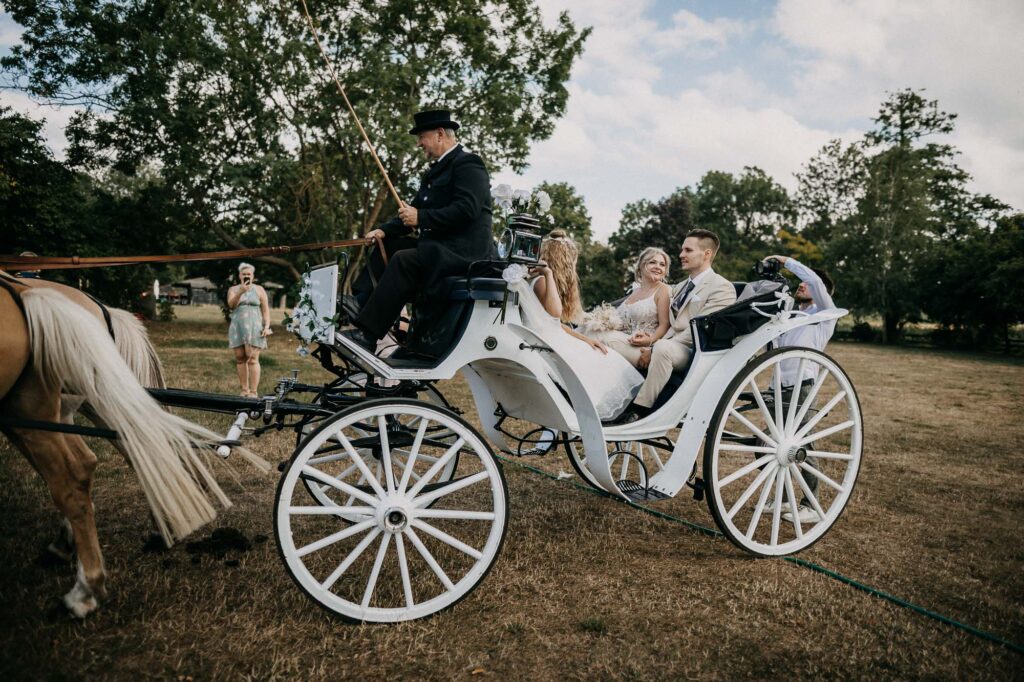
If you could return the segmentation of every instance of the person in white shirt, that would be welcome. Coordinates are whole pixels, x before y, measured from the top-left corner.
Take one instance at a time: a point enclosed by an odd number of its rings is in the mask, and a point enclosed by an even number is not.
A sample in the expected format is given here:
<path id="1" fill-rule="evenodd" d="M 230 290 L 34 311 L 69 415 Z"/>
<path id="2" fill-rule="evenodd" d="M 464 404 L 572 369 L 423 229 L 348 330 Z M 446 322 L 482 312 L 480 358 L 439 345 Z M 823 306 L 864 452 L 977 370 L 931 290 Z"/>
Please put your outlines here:
<path id="1" fill-rule="evenodd" d="M 807 267 L 791 257 L 772 255 L 763 260 L 776 260 L 800 279 L 801 283 L 792 295 L 800 311 L 809 314 L 836 308 L 832 297 L 835 289 L 834 283 L 825 271 Z M 801 326 L 784 333 L 775 340 L 775 347 L 803 347 L 824 351 L 835 330 L 836 319 L 824 322 Z M 795 390 L 801 402 L 806 399 L 814 378 L 809 372 L 801 377 L 796 376 L 799 369 L 799 361 L 795 359 L 781 362 L 782 387 L 790 396 Z M 807 499 L 802 499 L 798 508 L 801 524 L 818 521 L 818 514 L 809 506 Z M 814 475 L 804 478 L 812 493 L 816 493 L 818 480 Z M 789 521 L 791 512 L 787 511 L 784 515 Z M 815 462 L 809 459 L 809 465 L 814 466 Z"/>

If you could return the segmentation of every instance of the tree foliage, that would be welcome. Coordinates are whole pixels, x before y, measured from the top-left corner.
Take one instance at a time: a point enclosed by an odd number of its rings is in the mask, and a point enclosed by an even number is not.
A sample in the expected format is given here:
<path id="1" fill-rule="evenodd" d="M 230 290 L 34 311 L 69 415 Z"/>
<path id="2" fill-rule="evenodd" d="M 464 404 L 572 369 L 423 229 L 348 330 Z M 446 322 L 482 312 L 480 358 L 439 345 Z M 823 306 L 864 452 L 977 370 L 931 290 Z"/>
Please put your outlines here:
<path id="1" fill-rule="evenodd" d="M 297 2 L 234 3 L 211 0 L 66 0 L 50 3 L 14 0 L 5 4 L 13 19 L 27 28 L 21 42 L 2 64 L 24 89 L 45 100 L 85 105 L 86 109 L 69 127 L 71 163 L 92 169 L 113 168 L 130 176 L 147 167 L 158 167 L 161 181 L 180 202 L 187 217 L 181 226 L 197 244 L 251 246 L 349 237 L 366 230 L 396 209 L 331 79 Z M 343 0 L 309 4 L 327 51 L 399 191 L 409 197 L 423 165 L 407 132 L 412 111 L 429 106 L 451 107 L 464 125 L 463 139 L 494 168 L 522 169 L 531 143 L 549 136 L 567 101 L 565 82 L 590 30 L 577 30 L 564 12 L 553 28 L 545 28 L 534 0 L 460 0 L 432 5 L 403 0 Z M 266 258 L 296 273 L 294 262 Z"/>

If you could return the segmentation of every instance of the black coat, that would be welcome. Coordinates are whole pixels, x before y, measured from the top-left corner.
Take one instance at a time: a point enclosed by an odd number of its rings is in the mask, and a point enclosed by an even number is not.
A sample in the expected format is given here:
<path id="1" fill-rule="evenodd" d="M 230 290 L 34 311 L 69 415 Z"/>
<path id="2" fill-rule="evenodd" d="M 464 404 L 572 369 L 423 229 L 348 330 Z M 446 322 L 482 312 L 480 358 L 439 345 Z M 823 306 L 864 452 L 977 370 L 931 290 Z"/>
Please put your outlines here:
<path id="1" fill-rule="evenodd" d="M 430 251 L 450 252 L 454 259 L 467 263 L 488 258 L 492 252 L 492 206 L 489 175 L 481 158 L 458 145 L 441 160 L 433 164 L 422 178 L 420 187 L 410 205 L 418 209 L 419 249 L 431 245 Z M 409 235 L 409 229 L 396 217 L 380 226 L 388 238 Z"/>

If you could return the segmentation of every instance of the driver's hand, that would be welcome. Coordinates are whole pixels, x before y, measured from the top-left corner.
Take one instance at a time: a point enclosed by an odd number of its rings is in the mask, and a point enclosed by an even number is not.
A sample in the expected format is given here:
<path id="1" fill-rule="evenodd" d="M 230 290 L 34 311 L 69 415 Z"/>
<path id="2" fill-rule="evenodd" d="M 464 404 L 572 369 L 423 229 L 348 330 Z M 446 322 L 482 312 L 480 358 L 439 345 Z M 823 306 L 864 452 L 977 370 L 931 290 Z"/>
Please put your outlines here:
<path id="1" fill-rule="evenodd" d="M 365 237 L 369 239 L 383 239 L 385 236 L 384 230 L 377 228 L 365 233 Z"/>

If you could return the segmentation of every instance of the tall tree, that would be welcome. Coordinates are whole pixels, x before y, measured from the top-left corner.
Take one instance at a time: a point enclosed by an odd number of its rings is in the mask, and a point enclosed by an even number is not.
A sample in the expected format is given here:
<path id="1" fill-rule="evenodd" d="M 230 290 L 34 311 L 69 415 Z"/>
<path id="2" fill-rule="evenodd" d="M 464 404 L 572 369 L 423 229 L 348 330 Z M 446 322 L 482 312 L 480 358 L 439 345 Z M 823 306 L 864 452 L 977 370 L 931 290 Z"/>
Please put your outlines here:
<path id="1" fill-rule="evenodd" d="M 363 232 L 396 208 L 326 70 L 297 2 L 227 3 L 216 0 L 90 0 L 54 3 L 14 0 L 5 4 L 14 20 L 27 27 L 21 42 L 1 64 L 29 93 L 46 100 L 84 105 L 87 110 L 70 125 L 71 161 L 91 168 L 114 167 L 128 174 L 153 163 L 159 168 L 163 181 L 188 210 L 188 226 L 194 238 L 236 247 L 346 237 Z M 426 106 L 451 106 L 464 125 L 464 140 L 494 168 L 522 169 L 531 143 L 549 136 L 568 99 L 564 84 L 590 30 L 578 31 L 564 12 L 552 29 L 544 26 L 534 0 L 461 0 L 431 5 L 405 0 L 343 0 L 310 4 L 327 51 L 402 195 L 409 197 L 423 165 L 407 132 L 411 112 Z M 298 271 L 289 260 L 267 258 L 272 261 Z"/>

